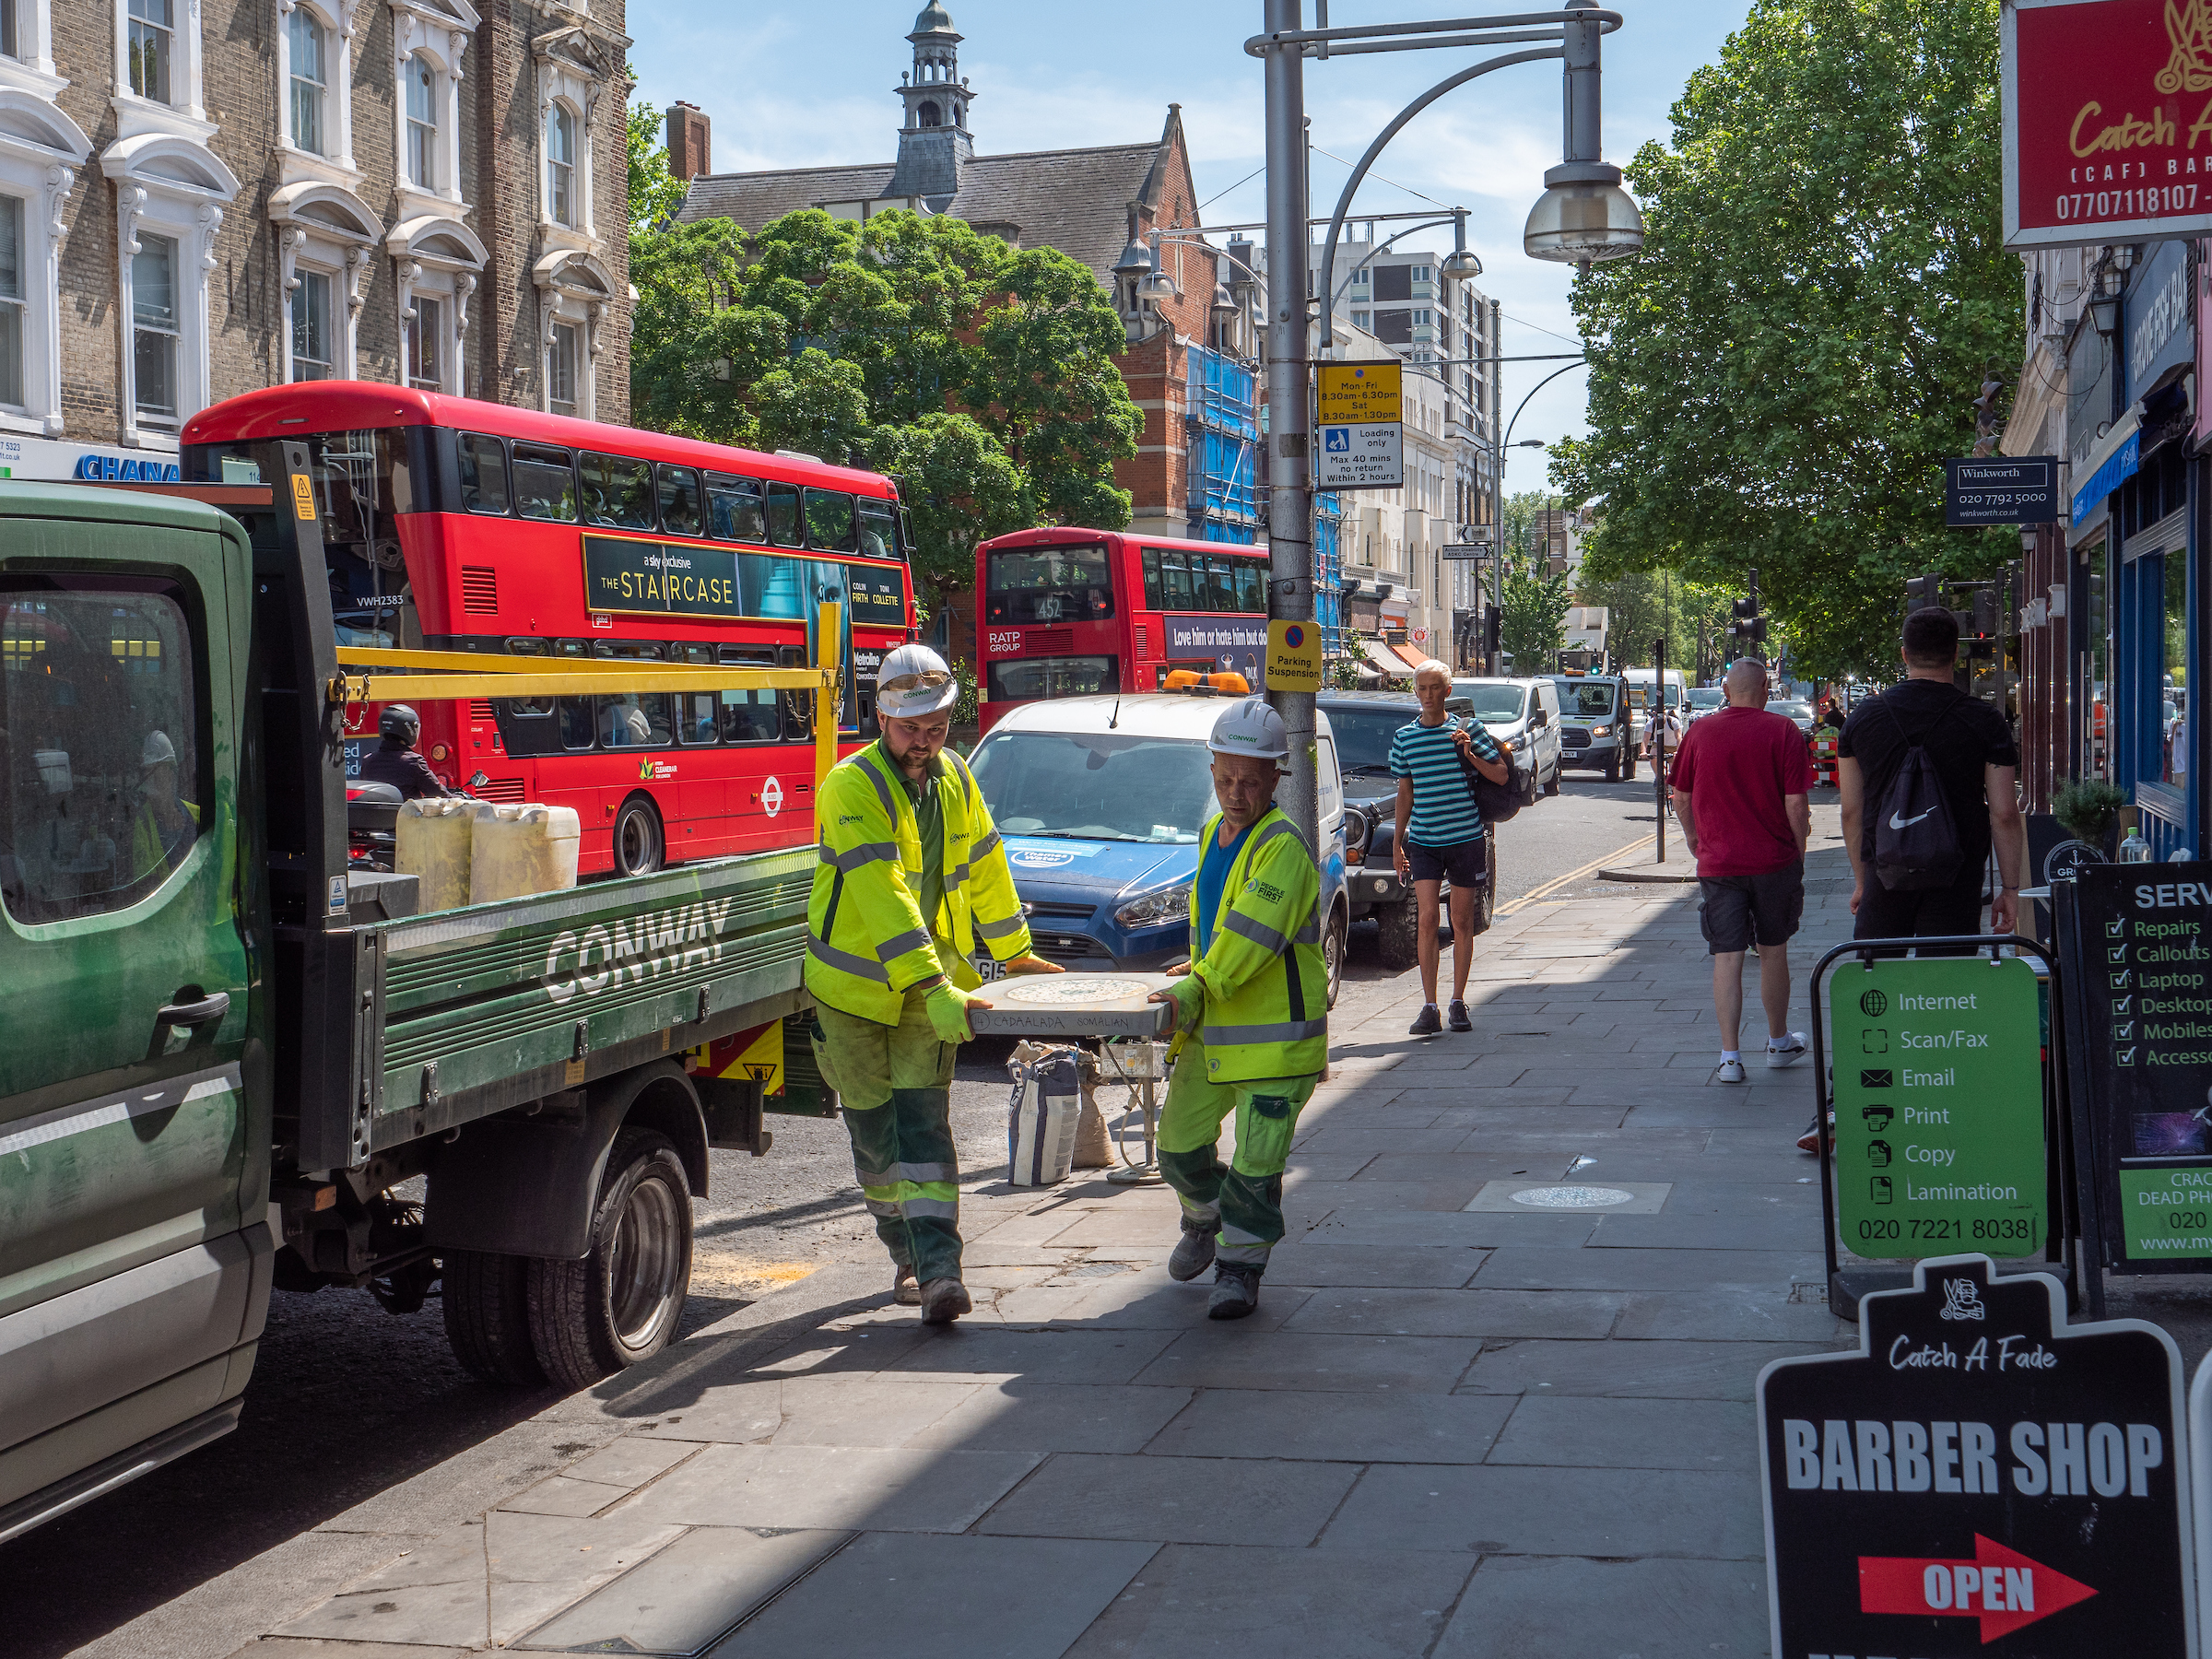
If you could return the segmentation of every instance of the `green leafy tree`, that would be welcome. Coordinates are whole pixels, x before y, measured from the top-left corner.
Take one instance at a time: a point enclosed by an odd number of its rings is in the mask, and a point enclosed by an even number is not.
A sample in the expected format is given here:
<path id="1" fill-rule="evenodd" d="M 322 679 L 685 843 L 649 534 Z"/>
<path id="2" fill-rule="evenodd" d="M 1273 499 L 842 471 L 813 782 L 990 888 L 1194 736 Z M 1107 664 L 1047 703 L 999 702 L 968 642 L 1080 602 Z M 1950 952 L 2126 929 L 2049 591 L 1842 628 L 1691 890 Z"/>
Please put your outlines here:
<path id="1" fill-rule="evenodd" d="M 899 477 L 917 541 L 912 568 L 917 587 L 926 593 L 932 615 L 946 610 L 954 593 L 974 583 L 976 546 L 982 541 L 1037 524 L 1037 512 L 1029 477 L 978 422 L 967 415 L 936 411 L 906 424 L 878 428 L 871 440 L 870 464 Z"/>
<path id="2" fill-rule="evenodd" d="M 1502 582 L 1500 599 L 1500 647 L 1513 658 L 1513 673 L 1524 676 L 1549 673 L 1556 665 L 1556 654 L 1565 644 L 1564 618 L 1571 602 L 1567 576 L 1545 574 L 1540 566 L 1509 564 Z"/>
<path id="3" fill-rule="evenodd" d="M 1749 567 L 1790 642 L 1796 673 L 1830 677 L 1891 659 L 1903 577 L 1923 569 L 1983 575 L 2018 550 L 2009 534 L 1947 532 L 1942 524 L 1942 459 L 1967 453 L 1974 439 L 1971 396 L 1989 367 L 2016 360 L 2022 329 L 2019 265 L 2002 248 L 1997 0 L 1756 0 L 1747 21 L 1674 106 L 1671 145 L 1646 144 L 1627 171 L 1649 229 L 1641 257 L 1598 267 L 1576 284 L 1573 301 L 1591 356 L 1588 437 L 1555 447 L 1552 476 L 1573 501 L 1606 497 L 1606 517 L 1586 551 L 1593 580 L 1665 567 L 1694 582 L 1739 591 Z"/>
<path id="4" fill-rule="evenodd" d="M 662 139 L 665 129 L 665 114 L 649 104 L 632 105 L 627 112 L 629 200 L 632 225 L 658 229 L 672 223 L 687 194 L 687 185 L 671 174 L 666 148 Z"/>

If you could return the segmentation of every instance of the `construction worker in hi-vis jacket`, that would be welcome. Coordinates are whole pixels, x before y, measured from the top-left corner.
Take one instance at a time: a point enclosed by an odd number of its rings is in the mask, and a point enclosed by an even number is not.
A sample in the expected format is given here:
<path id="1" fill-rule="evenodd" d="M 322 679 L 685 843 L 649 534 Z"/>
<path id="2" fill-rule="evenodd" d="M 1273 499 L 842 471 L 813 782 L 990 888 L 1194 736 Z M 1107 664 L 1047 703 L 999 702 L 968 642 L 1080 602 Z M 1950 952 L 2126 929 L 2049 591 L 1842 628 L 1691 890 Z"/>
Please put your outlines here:
<path id="1" fill-rule="evenodd" d="M 1009 972 L 1062 971 L 1035 955 L 1000 839 L 969 768 L 945 747 L 960 687 L 941 657 L 923 645 L 907 644 L 887 654 L 878 672 L 877 711 L 883 736 L 835 766 L 818 793 L 818 860 L 808 906 L 805 984 L 818 1005 L 811 1034 L 818 1067 L 840 1097 L 864 1198 L 894 1264 L 894 1300 L 921 1307 L 924 1324 L 946 1324 L 972 1308 L 961 1278 L 956 1153 L 949 1123 L 949 1090 L 959 1043 L 971 1037 L 967 1010 L 981 982 L 969 959 L 979 936 Z"/>
<path id="2" fill-rule="evenodd" d="M 1179 1045 L 1158 1137 L 1159 1166 L 1182 1201 L 1182 1234 L 1168 1265 L 1172 1277 L 1186 1281 L 1215 1265 L 1208 1317 L 1237 1320 L 1255 1311 L 1260 1280 L 1272 1247 L 1283 1235 L 1282 1177 L 1300 1112 L 1310 1098 L 1326 1062 L 1328 978 L 1321 943 L 1319 872 L 1312 852 L 1273 798 L 1289 754 L 1284 724 L 1261 698 L 1253 696 L 1225 710 L 1209 736 L 1215 793 L 1222 809 L 1202 832 L 1203 859 L 1191 895 L 1192 954 L 1178 982 L 1151 999 L 1171 1002 Z M 1219 1126 L 1234 1111 L 1236 1148 L 1227 1167 L 1218 1157 Z"/>

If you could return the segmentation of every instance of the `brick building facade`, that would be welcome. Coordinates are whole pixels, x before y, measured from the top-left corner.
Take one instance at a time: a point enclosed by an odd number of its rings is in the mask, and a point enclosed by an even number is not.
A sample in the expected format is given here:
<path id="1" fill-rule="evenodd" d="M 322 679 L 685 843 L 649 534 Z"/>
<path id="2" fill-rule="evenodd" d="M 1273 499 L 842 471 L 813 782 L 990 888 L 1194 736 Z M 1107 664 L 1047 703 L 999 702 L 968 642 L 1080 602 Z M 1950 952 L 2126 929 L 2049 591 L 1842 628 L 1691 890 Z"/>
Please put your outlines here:
<path id="1" fill-rule="evenodd" d="M 193 412 L 237 393 L 293 379 L 347 378 L 394 382 L 624 421 L 629 407 L 624 0 L 16 0 L 0 12 L 0 464 L 17 477 L 67 475 L 86 455 L 159 462 Z"/>

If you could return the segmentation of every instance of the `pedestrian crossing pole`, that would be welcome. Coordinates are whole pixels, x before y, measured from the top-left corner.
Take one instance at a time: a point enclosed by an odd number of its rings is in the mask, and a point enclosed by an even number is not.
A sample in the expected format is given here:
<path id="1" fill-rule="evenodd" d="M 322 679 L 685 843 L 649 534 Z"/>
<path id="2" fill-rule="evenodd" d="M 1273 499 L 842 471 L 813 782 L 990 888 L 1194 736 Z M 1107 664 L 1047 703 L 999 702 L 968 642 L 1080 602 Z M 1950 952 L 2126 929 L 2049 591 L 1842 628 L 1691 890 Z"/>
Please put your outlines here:
<path id="1" fill-rule="evenodd" d="M 1656 855 L 1655 862 L 1663 865 L 1665 861 L 1665 825 L 1668 795 L 1668 786 L 1666 771 L 1665 669 L 1666 640 L 1662 636 L 1653 640 L 1654 686 L 1651 729 L 1653 733 L 1653 751 Z"/>

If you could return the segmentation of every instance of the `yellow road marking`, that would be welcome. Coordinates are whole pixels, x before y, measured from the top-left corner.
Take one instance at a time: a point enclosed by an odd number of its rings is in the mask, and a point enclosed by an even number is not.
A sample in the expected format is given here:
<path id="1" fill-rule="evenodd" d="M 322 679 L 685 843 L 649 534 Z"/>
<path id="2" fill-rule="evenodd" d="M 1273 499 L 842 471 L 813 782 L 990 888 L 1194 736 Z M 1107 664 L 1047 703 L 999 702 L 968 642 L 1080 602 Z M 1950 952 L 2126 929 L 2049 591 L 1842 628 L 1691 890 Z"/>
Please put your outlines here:
<path id="1" fill-rule="evenodd" d="M 1553 880 L 1542 885 L 1494 912 L 1498 915 L 1510 915 L 1530 904 L 1543 900 L 1628 853 L 1651 843 L 1652 836 L 1641 835 L 1623 845 Z"/>

